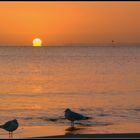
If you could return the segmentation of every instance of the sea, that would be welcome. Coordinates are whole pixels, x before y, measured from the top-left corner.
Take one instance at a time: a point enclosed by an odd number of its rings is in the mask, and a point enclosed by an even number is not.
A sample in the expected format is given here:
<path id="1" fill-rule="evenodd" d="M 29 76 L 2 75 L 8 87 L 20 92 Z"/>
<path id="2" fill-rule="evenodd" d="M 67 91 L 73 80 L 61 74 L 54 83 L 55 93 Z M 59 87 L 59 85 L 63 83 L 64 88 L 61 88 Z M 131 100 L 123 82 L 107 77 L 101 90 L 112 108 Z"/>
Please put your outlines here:
<path id="1" fill-rule="evenodd" d="M 17 131 L 14 132 L 17 138 L 40 136 L 44 135 L 44 136 L 64 134 L 86 134 L 109 133 L 140 133 L 140 45 L 115 45 L 111 46 L 105 45 L 95 46 L 97 45 L 74 46 L 70 45 L 68 46 L 44 46 L 40 47 L 26 46 L 1 46 L 0 49 L 0 124 L 4 124 L 5 122 L 13 119 L 17 119 L 19 123 L 19 127 Z M 91 118 L 87 120 L 75 121 L 75 125 L 76 129 L 73 131 L 67 131 L 70 126 L 70 121 L 66 120 L 64 116 L 64 111 L 68 108 L 73 111 L 84 115 Z M 8 137 L 8 133 L 0 128 L 0 138 Z"/>

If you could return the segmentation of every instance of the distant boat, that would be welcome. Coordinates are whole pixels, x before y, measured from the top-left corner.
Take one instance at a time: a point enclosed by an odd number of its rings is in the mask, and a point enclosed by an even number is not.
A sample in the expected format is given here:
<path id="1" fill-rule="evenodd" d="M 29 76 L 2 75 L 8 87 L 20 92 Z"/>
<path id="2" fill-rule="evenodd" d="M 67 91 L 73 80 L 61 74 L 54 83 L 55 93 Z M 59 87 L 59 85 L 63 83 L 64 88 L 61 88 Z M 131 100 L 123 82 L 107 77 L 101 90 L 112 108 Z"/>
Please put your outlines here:
<path id="1" fill-rule="evenodd" d="M 113 40 L 111 41 L 113 46 L 115 45 L 115 41 Z"/>

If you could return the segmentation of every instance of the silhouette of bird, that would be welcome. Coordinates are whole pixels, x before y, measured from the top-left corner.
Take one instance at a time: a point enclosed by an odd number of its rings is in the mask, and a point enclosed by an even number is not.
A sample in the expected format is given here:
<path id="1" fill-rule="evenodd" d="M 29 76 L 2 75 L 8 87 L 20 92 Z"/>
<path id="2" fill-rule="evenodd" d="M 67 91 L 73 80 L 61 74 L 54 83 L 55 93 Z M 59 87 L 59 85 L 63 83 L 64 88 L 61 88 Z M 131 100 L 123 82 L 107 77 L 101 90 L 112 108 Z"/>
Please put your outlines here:
<path id="1" fill-rule="evenodd" d="M 10 121 L 9 121 L 2 125 L 0 125 L 0 129 L 1 128 L 9 132 L 9 138 L 12 137 L 13 131 L 15 131 L 18 127 L 19 125 L 17 120 L 15 119 Z"/>
<path id="2" fill-rule="evenodd" d="M 67 119 L 71 121 L 71 127 L 74 127 L 74 121 L 79 120 L 85 120 L 90 118 L 85 116 L 84 116 L 78 113 L 74 112 L 69 109 L 66 109 L 65 112 L 65 119 Z"/>

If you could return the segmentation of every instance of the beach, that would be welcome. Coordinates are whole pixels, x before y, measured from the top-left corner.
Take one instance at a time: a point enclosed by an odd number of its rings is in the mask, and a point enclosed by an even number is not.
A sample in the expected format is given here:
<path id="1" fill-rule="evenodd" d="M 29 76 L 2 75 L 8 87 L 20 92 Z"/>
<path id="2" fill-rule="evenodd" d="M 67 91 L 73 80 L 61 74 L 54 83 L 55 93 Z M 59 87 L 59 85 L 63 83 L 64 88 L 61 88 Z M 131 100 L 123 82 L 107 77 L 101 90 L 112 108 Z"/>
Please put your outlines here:
<path id="1" fill-rule="evenodd" d="M 60 126 L 53 124 L 55 125 L 37 126 L 19 126 L 19 128 L 14 132 L 13 137 L 17 139 L 18 138 L 20 139 L 25 138 L 23 139 L 32 138 L 75 138 L 88 138 L 109 137 L 123 137 L 121 138 L 130 137 L 136 138 L 140 136 L 139 131 L 139 126 L 137 123 L 137 127 L 136 129 L 136 124 L 134 125 L 128 126 L 127 124 L 123 126 L 125 127 L 123 128 L 129 127 L 124 131 L 122 133 L 122 129 L 121 125 L 116 127 L 121 130 L 120 131 L 113 129 L 114 126 L 111 127 L 111 126 L 106 127 L 102 126 L 94 126 L 90 127 L 78 125 L 76 125 L 77 130 L 72 131 L 68 131 L 69 127 L 70 126 L 58 125 Z M 0 138 L 4 138 L 5 139 L 9 138 L 8 134 L 6 131 L 2 130 L 0 130 Z"/>
<path id="2" fill-rule="evenodd" d="M 46 137 L 48 136 L 44 137 L 46 136 L 42 137 L 35 137 L 38 138 L 42 139 L 46 139 L 49 138 L 47 139 L 51 138 L 49 139 L 53 138 L 51 139 L 56 138 L 140 138 L 140 133 L 131 133 L 133 134 L 129 133 L 124 133 L 120 134 L 86 134 L 72 135 L 64 135 L 52 136 Z"/>

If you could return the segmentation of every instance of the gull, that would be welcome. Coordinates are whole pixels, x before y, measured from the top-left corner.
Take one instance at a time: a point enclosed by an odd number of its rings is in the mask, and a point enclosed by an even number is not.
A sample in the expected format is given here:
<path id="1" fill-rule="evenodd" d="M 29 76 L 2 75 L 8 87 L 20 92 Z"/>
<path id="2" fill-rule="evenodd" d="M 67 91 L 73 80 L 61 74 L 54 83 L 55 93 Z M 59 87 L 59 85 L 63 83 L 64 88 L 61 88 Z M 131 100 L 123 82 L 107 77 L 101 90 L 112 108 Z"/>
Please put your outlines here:
<path id="1" fill-rule="evenodd" d="M 85 116 L 84 116 L 78 113 L 71 111 L 69 108 L 65 110 L 65 119 L 67 119 L 71 121 L 71 127 L 74 128 L 74 121 L 79 120 L 85 120 L 90 118 Z"/>
<path id="2" fill-rule="evenodd" d="M 2 125 L 0 125 L 0 129 L 1 128 L 9 132 L 9 139 L 11 135 L 12 138 L 13 131 L 15 131 L 18 127 L 19 125 L 17 120 L 15 119 L 13 120 L 11 120 Z"/>

